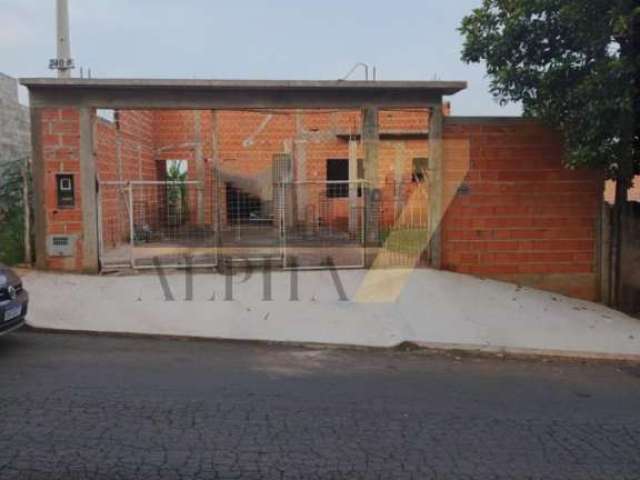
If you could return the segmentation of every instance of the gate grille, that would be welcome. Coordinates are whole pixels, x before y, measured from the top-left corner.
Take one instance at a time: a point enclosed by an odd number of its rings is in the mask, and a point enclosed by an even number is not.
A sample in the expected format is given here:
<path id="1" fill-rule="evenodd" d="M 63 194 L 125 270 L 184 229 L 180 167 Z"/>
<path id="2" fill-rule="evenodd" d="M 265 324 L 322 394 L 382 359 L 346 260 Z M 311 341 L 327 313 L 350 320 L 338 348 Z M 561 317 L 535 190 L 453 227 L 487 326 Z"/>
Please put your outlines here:
<path id="1" fill-rule="evenodd" d="M 215 204 L 205 190 L 201 182 L 181 181 L 135 181 L 131 182 L 101 182 L 99 190 L 100 220 L 100 256 L 103 269 L 128 267 L 135 268 L 153 268 L 158 264 L 168 267 L 217 266 L 217 239 L 213 210 Z"/>

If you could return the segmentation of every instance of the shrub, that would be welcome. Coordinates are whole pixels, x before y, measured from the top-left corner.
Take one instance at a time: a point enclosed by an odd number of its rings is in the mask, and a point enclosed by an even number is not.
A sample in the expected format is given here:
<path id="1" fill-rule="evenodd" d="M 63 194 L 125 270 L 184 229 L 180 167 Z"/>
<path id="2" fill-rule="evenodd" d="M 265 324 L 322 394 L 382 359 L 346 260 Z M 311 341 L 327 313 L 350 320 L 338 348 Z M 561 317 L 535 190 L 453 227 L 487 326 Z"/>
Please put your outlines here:
<path id="1" fill-rule="evenodd" d="M 24 261 L 24 212 L 23 189 L 23 167 L 25 159 L 14 159 L 0 162 L 0 262 L 11 265 Z"/>

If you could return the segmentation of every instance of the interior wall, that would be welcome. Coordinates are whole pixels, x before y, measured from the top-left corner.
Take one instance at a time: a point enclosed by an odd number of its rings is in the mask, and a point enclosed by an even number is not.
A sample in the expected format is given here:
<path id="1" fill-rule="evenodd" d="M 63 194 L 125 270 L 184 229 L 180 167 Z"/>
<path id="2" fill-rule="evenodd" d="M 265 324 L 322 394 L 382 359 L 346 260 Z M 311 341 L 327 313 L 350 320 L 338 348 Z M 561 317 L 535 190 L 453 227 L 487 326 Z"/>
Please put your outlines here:
<path id="1" fill-rule="evenodd" d="M 154 158 L 152 112 L 137 110 L 123 110 L 115 112 L 113 122 L 102 118 L 96 118 L 95 137 L 96 167 L 98 179 L 103 182 L 153 181 L 157 179 L 156 163 Z M 109 247 L 116 247 L 120 244 L 126 243 L 130 240 L 129 207 L 129 192 L 125 185 L 120 186 L 103 184 L 100 188 L 101 228 L 102 242 Z M 138 213 L 150 222 L 156 221 L 158 213 L 156 208 L 146 208 L 140 197 L 144 195 L 144 191 L 139 188 L 132 208 L 145 211 Z"/>

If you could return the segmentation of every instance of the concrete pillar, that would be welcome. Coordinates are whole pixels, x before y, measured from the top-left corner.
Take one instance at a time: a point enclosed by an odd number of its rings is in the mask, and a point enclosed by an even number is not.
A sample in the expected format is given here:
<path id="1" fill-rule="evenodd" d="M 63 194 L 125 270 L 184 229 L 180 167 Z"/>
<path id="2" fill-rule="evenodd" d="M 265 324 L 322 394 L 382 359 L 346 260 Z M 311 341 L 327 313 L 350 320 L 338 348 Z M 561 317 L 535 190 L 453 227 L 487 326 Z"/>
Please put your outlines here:
<path id="1" fill-rule="evenodd" d="M 394 145 L 394 221 L 397 221 L 402 213 L 403 206 L 402 193 L 403 178 L 405 162 L 406 150 L 405 142 L 396 142 Z"/>
<path id="2" fill-rule="evenodd" d="M 379 216 L 380 198 L 378 156 L 379 138 L 378 115 L 378 108 L 371 106 L 365 106 L 362 111 L 362 136 L 364 152 L 364 171 L 366 183 L 365 216 L 366 240 L 367 244 L 374 245 L 379 242 Z"/>
<path id="3" fill-rule="evenodd" d="M 296 216 L 298 225 L 305 225 L 305 223 L 307 213 L 308 197 L 307 193 L 308 185 L 305 183 L 307 179 L 307 141 L 304 137 L 304 114 L 301 110 L 297 110 L 295 115 L 296 129 L 296 136 L 293 143 L 294 175 L 294 182 L 296 182 L 295 192 L 296 196 L 296 206 L 297 212 Z"/>
<path id="4" fill-rule="evenodd" d="M 349 222 L 349 231 L 351 235 L 355 237 L 362 226 L 360 220 L 357 206 L 358 198 L 358 171 L 358 142 L 354 139 L 349 140 L 348 158 L 349 192 L 349 210 L 348 214 Z"/>
<path id="5" fill-rule="evenodd" d="M 284 188 L 285 197 L 284 198 L 286 226 L 290 228 L 294 225 L 297 219 L 297 207 L 296 186 L 294 182 L 295 174 L 294 158 L 293 153 L 294 144 L 293 139 L 284 139 L 283 146 L 283 153 L 288 156 L 288 165 L 284 171 L 286 175 L 282 182 L 287 184 Z M 264 218 L 267 215 L 263 215 Z"/>
<path id="6" fill-rule="evenodd" d="M 122 143 L 123 145 L 122 134 L 120 128 L 117 128 L 116 133 L 116 156 L 118 176 L 118 181 L 123 181 L 124 177 L 122 153 Z"/>
<path id="7" fill-rule="evenodd" d="M 46 201 L 47 193 L 46 170 L 42 147 L 42 108 L 31 107 L 30 114 L 31 120 L 32 166 L 33 196 L 34 231 L 35 241 L 35 267 L 43 270 L 47 268 L 47 214 Z"/>
<path id="8" fill-rule="evenodd" d="M 430 113 L 429 146 L 430 157 L 429 164 L 429 176 L 430 180 L 429 191 L 429 249 L 430 265 L 437 269 L 441 268 L 442 248 L 442 241 L 441 224 L 444 213 L 443 210 L 443 147 L 442 143 L 443 125 L 443 115 L 441 106 L 439 105 L 432 108 Z"/>
<path id="9" fill-rule="evenodd" d="M 88 273 L 97 273 L 99 269 L 98 248 L 98 215 L 97 203 L 95 146 L 94 141 L 95 109 L 84 107 L 80 109 L 80 166 L 81 188 L 81 197 L 83 228 L 83 256 L 82 269 Z"/>
<path id="10" fill-rule="evenodd" d="M 291 226 L 293 218 L 289 208 L 291 200 L 290 198 L 292 177 L 292 164 L 291 155 L 286 153 L 272 155 L 272 181 L 273 185 L 272 198 L 274 213 L 274 219 L 278 224 L 280 229 Z M 282 229 L 281 234 L 285 233 Z"/>
<path id="11" fill-rule="evenodd" d="M 196 199 L 197 221 L 198 225 L 203 225 L 205 221 L 204 194 L 205 176 L 205 170 L 203 153 L 202 130 L 201 113 L 198 109 L 193 112 L 194 118 L 194 141 L 195 147 L 194 158 L 196 174 L 196 180 L 199 182 L 196 187 Z"/>
<path id="12" fill-rule="evenodd" d="M 226 204 L 226 193 L 223 187 L 221 180 L 219 137 L 219 119 L 217 110 L 211 110 L 211 145 L 212 151 L 211 170 L 213 175 L 212 182 L 212 206 L 215 210 L 213 216 L 216 251 L 216 261 L 218 270 L 221 271 L 224 267 L 224 258 L 222 250 L 223 245 L 222 230 L 223 220 L 227 217 L 223 217 L 223 208 Z"/>

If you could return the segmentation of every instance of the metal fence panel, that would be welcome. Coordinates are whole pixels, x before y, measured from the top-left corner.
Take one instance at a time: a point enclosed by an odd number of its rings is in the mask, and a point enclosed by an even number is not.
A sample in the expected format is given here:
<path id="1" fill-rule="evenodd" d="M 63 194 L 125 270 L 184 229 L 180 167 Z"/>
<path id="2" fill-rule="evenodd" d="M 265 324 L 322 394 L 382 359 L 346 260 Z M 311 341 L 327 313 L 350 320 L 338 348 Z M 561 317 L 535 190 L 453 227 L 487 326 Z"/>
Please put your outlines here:
<path id="1" fill-rule="evenodd" d="M 282 245 L 283 267 L 288 268 L 304 269 L 321 268 L 365 268 L 364 219 L 364 200 L 365 191 L 364 182 L 360 181 L 353 182 L 307 181 L 284 183 L 280 185 L 283 199 L 281 221 L 283 225 Z"/>
<path id="2" fill-rule="evenodd" d="M 102 182 L 99 189 L 101 262 L 104 268 L 122 267 L 127 265 L 133 268 L 153 268 L 158 264 L 168 267 L 217 266 L 217 230 L 212 201 L 202 202 L 204 188 L 201 182 L 181 181 L 133 181 L 129 182 Z M 201 208 L 205 210 L 203 216 Z"/>

